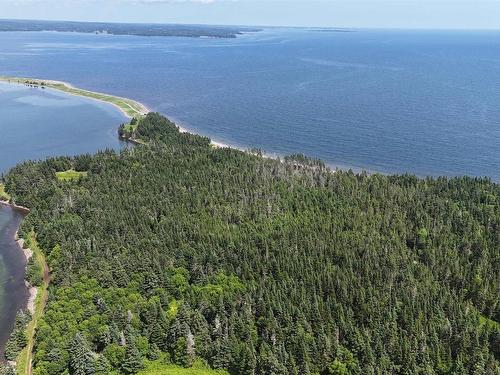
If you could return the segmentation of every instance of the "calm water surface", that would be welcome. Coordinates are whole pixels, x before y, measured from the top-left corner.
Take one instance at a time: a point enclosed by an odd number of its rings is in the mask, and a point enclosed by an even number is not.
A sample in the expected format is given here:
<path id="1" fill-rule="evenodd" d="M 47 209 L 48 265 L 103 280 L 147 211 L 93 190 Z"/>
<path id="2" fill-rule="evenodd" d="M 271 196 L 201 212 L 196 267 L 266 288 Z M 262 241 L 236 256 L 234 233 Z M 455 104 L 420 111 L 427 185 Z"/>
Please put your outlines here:
<path id="1" fill-rule="evenodd" d="M 16 312 L 21 309 L 25 308 L 28 297 L 28 292 L 24 282 L 25 259 L 23 254 L 15 240 L 15 234 L 22 218 L 22 214 L 6 206 L 0 205 L 0 358 L 3 358 L 3 349 L 5 344 L 14 325 Z"/>
<path id="2" fill-rule="evenodd" d="M 30 159 L 41 159 L 49 156 L 81 154 L 107 148 L 120 148 L 120 143 L 117 137 L 117 126 L 126 120 L 125 116 L 117 109 L 107 104 L 88 99 L 72 96 L 52 90 L 37 88 L 30 88 L 23 85 L 0 83 L 0 172 L 5 172 L 19 162 Z"/>
<path id="3" fill-rule="evenodd" d="M 300 152 L 320 158 L 332 165 L 392 173 L 410 172 L 419 175 L 454 175 L 489 176 L 500 182 L 500 32 L 415 32 L 362 30 L 350 33 L 316 32 L 304 30 L 270 29 L 230 40 L 175 38 L 45 33 L 0 33 L 0 74 L 65 80 L 86 88 L 134 98 L 186 125 L 189 129 L 210 136 L 216 140 L 243 147 L 256 147 L 279 155 Z M 55 133 L 43 126 L 43 132 L 55 141 L 74 133 L 75 128 Z"/>

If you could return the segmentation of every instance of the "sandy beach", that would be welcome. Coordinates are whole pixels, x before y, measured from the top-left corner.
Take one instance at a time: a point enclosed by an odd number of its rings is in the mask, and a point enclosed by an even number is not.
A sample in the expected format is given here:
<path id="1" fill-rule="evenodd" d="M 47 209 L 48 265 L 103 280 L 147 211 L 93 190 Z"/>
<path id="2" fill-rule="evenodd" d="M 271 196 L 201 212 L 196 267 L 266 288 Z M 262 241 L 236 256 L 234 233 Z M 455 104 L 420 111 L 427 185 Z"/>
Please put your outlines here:
<path id="1" fill-rule="evenodd" d="M 28 290 L 29 294 L 26 309 L 33 315 L 35 311 L 35 302 L 38 290 L 38 288 L 33 286 L 25 279 L 25 284 Z M 23 253 L 25 257 L 27 264 L 33 255 L 33 251 L 31 249 L 23 247 L 25 242 L 23 238 L 19 239 L 16 231 L 16 237 L 17 241 L 16 241 L 20 249 Z"/>
<path id="2" fill-rule="evenodd" d="M 0 76 L 0 81 L 18 84 L 27 84 L 24 82 L 35 82 L 40 88 L 42 81 L 46 88 L 63 92 L 71 95 L 83 97 L 109 104 L 120 110 L 126 117 L 131 118 L 138 116 L 144 116 L 151 111 L 147 106 L 140 102 L 128 98 L 82 89 L 64 81 L 27 78 L 10 77 Z M 211 139 L 211 145 L 215 148 L 230 148 L 242 151 L 247 151 L 243 148 L 215 141 Z M 176 125 L 181 133 L 199 134 L 188 129 L 184 126 L 173 120 L 167 114 L 166 117 Z M 280 160 L 281 158 L 277 155 L 262 153 L 263 158 Z M 15 207 L 29 213 L 29 209 L 19 206 Z M 332 168 L 330 168 L 332 172 L 336 171 Z M 139 141 L 134 143 L 140 144 Z"/>
<path id="3" fill-rule="evenodd" d="M 68 82 L 35 78 L 13 77 L 0 76 L 0 81 L 12 84 L 19 84 L 26 85 L 26 82 L 34 82 L 37 87 L 44 87 L 47 89 L 57 90 L 71 95 L 83 97 L 109 104 L 120 110 L 126 117 L 130 118 L 134 117 L 131 113 L 138 115 L 145 115 L 151 111 L 148 107 L 141 103 L 131 99 L 104 93 L 87 90 L 76 87 Z"/>
<path id="4" fill-rule="evenodd" d="M 113 95 L 81 89 L 74 86 L 68 82 L 51 80 L 44 80 L 42 81 L 54 85 L 60 85 L 65 86 L 70 89 L 79 90 L 98 95 L 107 96 L 115 99 L 122 100 L 124 104 L 126 104 L 133 110 L 137 110 L 131 106 L 129 102 L 135 105 L 140 108 L 141 115 L 145 115 L 150 112 L 151 112 L 149 108 L 142 103 L 131 99 Z M 82 95 L 70 91 L 58 90 L 76 96 L 80 96 L 92 99 L 98 101 L 110 104 L 117 108 L 128 118 L 132 118 L 123 108 L 116 104 L 112 102 L 108 101 L 104 99 L 100 99 L 95 97 Z M 58 89 L 51 86 L 52 89 Z"/>
<path id="5" fill-rule="evenodd" d="M 67 82 L 55 80 L 49 80 L 37 78 L 30 78 L 10 77 L 0 76 L 0 81 L 1 81 L 13 84 L 25 84 L 25 82 L 31 82 L 44 83 L 48 89 L 60 91 L 71 95 L 83 97 L 109 104 L 120 110 L 128 118 L 134 117 L 122 107 L 111 100 L 116 100 L 120 101 L 122 105 L 127 106 L 130 110 L 135 112 L 139 115 L 145 115 L 151 111 L 147 106 L 142 103 L 131 99 L 113 95 L 81 89 Z M 212 145 L 217 148 L 230 148 L 239 149 L 239 148 L 211 140 Z M 195 134 L 195 133 L 173 121 L 172 122 L 179 128 L 179 132 Z M 23 207 L 17 207 L 20 209 L 26 209 Z M 97 96 L 101 96 L 105 98 L 95 97 Z"/>

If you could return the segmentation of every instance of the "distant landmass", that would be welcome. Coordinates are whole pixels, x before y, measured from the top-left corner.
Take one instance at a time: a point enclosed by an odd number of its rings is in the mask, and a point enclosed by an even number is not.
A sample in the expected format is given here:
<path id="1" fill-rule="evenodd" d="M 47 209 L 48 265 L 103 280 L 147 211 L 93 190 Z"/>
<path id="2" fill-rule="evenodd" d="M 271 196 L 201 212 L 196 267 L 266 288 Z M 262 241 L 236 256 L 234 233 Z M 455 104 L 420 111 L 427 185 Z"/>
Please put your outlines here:
<path id="1" fill-rule="evenodd" d="M 245 32 L 256 32 L 261 30 L 257 28 L 229 26 L 182 25 L 174 24 L 152 24 L 118 23 L 86 22 L 58 21 L 23 20 L 0 20 L 0 31 L 45 31 L 68 32 L 93 33 L 100 34 L 126 35 L 147 36 L 167 36 L 190 37 L 234 38 Z"/>

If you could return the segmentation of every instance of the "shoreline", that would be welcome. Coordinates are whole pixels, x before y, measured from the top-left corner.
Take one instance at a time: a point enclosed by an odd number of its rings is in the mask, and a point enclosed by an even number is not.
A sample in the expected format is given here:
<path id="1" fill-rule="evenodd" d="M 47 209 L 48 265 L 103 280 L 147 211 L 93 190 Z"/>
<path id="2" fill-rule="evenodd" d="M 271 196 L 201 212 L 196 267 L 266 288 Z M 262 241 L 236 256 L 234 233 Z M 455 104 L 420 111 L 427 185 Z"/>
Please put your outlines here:
<path id="1" fill-rule="evenodd" d="M 30 213 L 30 209 L 26 207 L 14 204 L 8 201 L 0 199 L 0 204 L 11 208 L 16 210 L 21 211 L 26 214 Z"/>
<path id="2" fill-rule="evenodd" d="M 25 277 L 24 281 L 29 294 L 26 306 L 26 308 L 32 316 L 35 312 L 35 303 L 38 292 L 38 287 L 32 286 Z M 16 230 L 15 238 L 17 245 L 18 243 L 19 248 L 23 253 L 26 260 L 25 272 L 27 272 L 28 262 L 33 256 L 33 252 L 30 248 L 24 247 L 25 241 L 23 238 L 19 238 L 18 232 Z"/>
<path id="3" fill-rule="evenodd" d="M 19 238 L 19 228 L 15 231 L 14 240 L 19 249 L 22 253 L 26 262 L 25 267 L 24 284 L 28 292 L 28 296 L 24 309 L 30 312 L 31 318 L 25 327 L 25 332 L 27 340 L 26 345 L 23 347 L 14 360 L 9 360 L 5 362 L 17 373 L 32 374 L 33 351 L 35 332 L 40 320 L 43 315 L 48 298 L 48 287 L 50 280 L 50 272 L 44 256 L 37 244 L 34 232 L 32 232 L 25 238 Z M 40 285 L 36 286 L 31 284 L 27 278 L 28 264 L 32 258 L 41 266 L 42 278 Z M 0 199 L 0 205 L 27 214 L 31 211 L 26 207 L 14 204 L 8 201 Z M 28 241 L 30 247 L 25 247 Z"/>
<path id="4" fill-rule="evenodd" d="M 0 75 L 0 81 L 9 84 L 17 84 L 35 88 L 45 88 L 59 91 L 71 95 L 91 99 L 114 106 L 127 118 L 142 117 L 153 111 L 143 103 L 129 98 L 79 88 L 65 81 L 35 78 L 13 77 Z M 460 174 L 458 175 L 447 175 L 433 174 L 423 175 L 412 172 L 390 172 L 358 166 L 330 163 L 323 162 L 325 166 L 333 173 L 337 171 L 351 171 L 356 174 L 360 174 L 365 173 L 369 175 L 379 174 L 384 175 L 399 175 L 410 173 L 420 179 L 431 178 L 437 178 L 443 176 L 448 178 L 465 176 L 474 177 L 473 175 Z M 245 152 L 251 152 L 251 147 L 243 147 L 217 141 L 210 136 L 191 130 L 185 125 L 167 114 L 161 114 L 177 126 L 181 133 L 188 133 L 208 137 L 213 148 L 229 148 Z M 261 150 L 261 156 L 267 159 L 282 160 L 286 155 L 274 153 L 266 153 L 265 150 Z M 17 206 L 15 208 L 28 212 L 30 211 L 25 207 Z M 479 178 L 492 178 L 488 176 L 475 176 Z M 141 144 L 141 142 L 129 141 L 135 144 Z M 496 179 L 492 179 L 493 182 L 498 183 Z"/>
<path id="5" fill-rule="evenodd" d="M 111 105 L 120 110 L 127 118 L 131 119 L 135 117 L 134 115 L 141 117 L 146 115 L 151 112 L 151 109 L 142 103 L 132 99 L 104 93 L 82 89 L 75 86 L 70 83 L 63 81 L 34 78 L 18 77 L 0 76 L 0 81 L 9 84 L 16 84 L 38 88 L 46 88 L 55 90 L 75 96 L 87 98 Z M 212 146 L 216 148 L 232 148 L 237 150 L 244 151 L 244 149 L 220 142 L 215 141 L 210 138 Z M 198 134 L 181 125 L 166 115 L 169 120 L 176 125 L 181 133 Z M 21 206 L 15 207 L 29 213 L 29 209 Z M 123 104 L 121 106 L 117 102 Z M 139 144 L 141 142 L 133 142 Z"/>
<path id="6" fill-rule="evenodd" d="M 67 94 L 91 99 L 111 105 L 120 110 L 127 118 L 132 119 L 135 117 L 142 117 L 153 111 L 144 104 L 132 99 L 109 94 L 82 89 L 75 86 L 70 83 L 63 81 L 47 79 L 19 77 L 0 76 L 0 82 L 4 82 L 10 84 L 18 84 L 36 88 L 46 88 L 56 90 Z M 249 148 L 245 148 L 213 140 L 210 136 L 205 136 L 210 139 L 210 144 L 215 148 L 229 148 L 245 152 L 252 152 Z M 353 167 L 345 168 L 334 165 L 325 164 L 325 167 L 329 169 L 332 174 L 339 170 L 352 170 L 360 174 L 363 170 L 369 174 L 380 173 L 382 172 L 370 171 L 357 167 Z M 203 136 L 205 135 L 192 131 L 179 121 L 165 114 L 164 116 L 176 126 L 181 133 L 188 133 Z M 264 150 L 260 150 L 261 152 L 260 156 L 266 159 L 270 159 L 283 161 L 284 156 L 265 152 Z M 23 210 L 23 212 L 28 213 L 30 209 L 20 206 L 14 206 L 18 209 Z M 133 140 L 128 140 L 135 144 L 141 144 L 141 142 Z"/>
<path id="7" fill-rule="evenodd" d="M 120 110 L 127 118 L 131 119 L 135 117 L 142 117 L 153 111 L 144 104 L 135 100 L 123 97 L 82 89 L 75 86 L 70 83 L 63 81 L 37 78 L 15 77 L 4 76 L 0 75 L 0 82 L 4 82 L 10 84 L 18 84 L 36 88 L 46 88 L 55 90 L 72 95 L 93 99 L 97 101 L 111 105 Z M 229 148 L 245 152 L 252 152 L 247 149 L 233 145 L 213 140 L 213 139 L 207 135 L 213 148 Z M 206 136 L 191 130 L 177 120 L 165 114 L 164 116 L 176 126 L 181 133 L 188 133 L 202 136 Z M 261 149 L 261 156 L 267 159 L 282 160 L 283 156 L 281 155 L 267 153 Z M 326 165 L 329 170 L 334 174 L 339 167 L 335 166 Z M 16 208 L 29 212 L 27 208 L 19 206 Z M 142 144 L 138 141 L 128 140 L 135 144 Z"/>
<path id="8" fill-rule="evenodd" d="M 25 269 L 25 275 L 24 282 L 28 292 L 28 299 L 26 303 L 26 308 L 33 316 L 35 309 L 35 302 L 38 291 L 38 287 L 32 286 L 26 278 L 27 267 L 29 261 L 33 255 L 33 251 L 29 248 L 24 248 L 25 241 L 23 238 L 19 238 L 18 231 L 17 229 L 15 233 L 14 239 L 18 246 L 20 251 L 23 253 L 26 262 Z M 4 200 L 0 200 L 0 205 L 2 205 L 21 212 L 27 214 L 31 211 L 26 207 L 17 205 Z"/>
<path id="9" fill-rule="evenodd" d="M 17 248 L 16 250 L 22 254 L 24 261 L 24 270 L 23 281 L 27 293 L 27 297 L 25 301 L 16 312 L 16 316 L 19 311 L 28 311 L 31 317 L 29 325 L 32 322 L 36 314 L 37 298 L 39 294 L 40 287 L 31 284 L 27 278 L 28 272 L 28 264 L 34 255 L 34 251 L 30 248 L 25 246 L 26 242 L 24 238 L 19 238 L 19 227 L 17 227 L 13 237 L 13 239 Z M 0 199 L 0 206 L 9 208 L 13 211 L 16 211 L 22 214 L 27 215 L 30 211 L 29 209 L 23 206 L 17 205 L 3 199 Z M 5 360 L 8 365 L 15 369 L 17 369 L 20 356 L 16 356 L 15 359 L 8 360 L 4 358 L 1 360 Z M 11 338 L 9 336 L 9 340 L 6 343 L 7 346 Z M 27 329 L 28 325 L 24 328 Z"/>
<path id="10" fill-rule="evenodd" d="M 211 145 L 216 148 L 230 148 L 242 151 L 244 151 L 244 150 L 238 147 L 230 145 L 215 141 L 211 138 L 209 136 Z M 173 119 L 168 116 L 165 116 L 168 120 L 172 122 L 178 128 L 180 133 L 187 133 L 191 134 L 202 135 L 201 134 L 193 132 L 182 125 L 179 125 L 179 122 L 173 121 Z"/>
<path id="11" fill-rule="evenodd" d="M 122 114 L 128 118 L 132 118 L 136 116 L 143 116 L 152 111 L 148 107 L 141 103 L 132 99 L 104 93 L 82 89 L 64 81 L 40 79 L 41 78 L 12 77 L 6 76 L 0 76 L 0 82 L 11 84 L 18 84 L 34 88 L 51 89 L 63 92 L 75 96 L 83 97 L 95 100 L 100 102 L 109 104 L 120 110 Z"/>

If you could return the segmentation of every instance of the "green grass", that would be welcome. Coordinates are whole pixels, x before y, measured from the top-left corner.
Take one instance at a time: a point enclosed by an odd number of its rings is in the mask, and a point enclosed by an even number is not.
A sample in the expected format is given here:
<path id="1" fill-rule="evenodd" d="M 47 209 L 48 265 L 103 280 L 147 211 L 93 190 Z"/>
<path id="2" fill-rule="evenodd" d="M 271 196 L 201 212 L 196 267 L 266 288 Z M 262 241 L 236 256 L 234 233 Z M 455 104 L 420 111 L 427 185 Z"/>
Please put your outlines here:
<path id="1" fill-rule="evenodd" d="M 5 191 L 5 187 L 4 184 L 0 184 L 0 200 L 9 201 L 10 201 L 11 198 L 9 194 Z"/>
<path id="2" fill-rule="evenodd" d="M 136 116 L 132 118 L 130 122 L 126 124 L 124 124 L 124 130 L 127 132 L 132 133 L 136 131 L 141 121 L 144 117 L 145 116 L 139 115 L 141 116 Z"/>
<path id="3" fill-rule="evenodd" d="M 200 361 L 196 361 L 192 368 L 184 368 L 176 365 L 170 364 L 165 364 L 161 359 L 156 361 L 147 361 L 145 369 L 139 372 L 138 375 L 229 375 L 227 371 L 221 370 L 214 370 L 209 368 Z"/>
<path id="4" fill-rule="evenodd" d="M 24 84 L 28 82 L 33 85 L 41 87 L 51 88 L 71 94 L 91 98 L 110 103 L 118 107 L 130 117 L 145 115 L 147 111 L 141 104 L 130 99 L 85 90 L 68 86 L 66 84 L 59 82 L 47 81 L 36 79 L 13 77 L 8 77 L 0 76 L 0 81 Z"/>
<path id="5" fill-rule="evenodd" d="M 93 92 L 81 89 L 75 88 L 70 87 L 63 84 L 47 84 L 46 87 L 49 87 L 75 95 L 93 98 L 113 104 L 117 106 L 123 110 L 128 116 L 133 117 L 137 115 L 143 114 L 143 110 L 141 106 L 137 103 L 131 100 L 125 98 L 121 98 L 110 95 L 98 93 Z"/>
<path id="6" fill-rule="evenodd" d="M 16 374 L 21 375 L 27 375 L 31 374 L 30 363 L 29 359 L 34 346 L 36 328 L 40 320 L 43 316 L 47 299 L 48 287 L 48 280 L 44 280 L 42 284 L 38 288 L 37 295 L 35 301 L 35 310 L 31 320 L 28 324 L 26 328 L 27 345 L 19 354 L 16 359 Z M 33 256 L 35 260 L 39 265 L 42 270 L 44 270 L 46 266 L 45 258 L 42 251 L 37 244 L 35 232 L 31 232 L 26 239 L 26 244 L 33 252 Z"/>
<path id="7" fill-rule="evenodd" d="M 485 327 L 490 330 L 497 330 L 499 333 L 500 331 L 500 323 L 493 320 L 481 314 L 480 315 L 479 319 L 480 323 L 480 327 Z"/>
<path id="8" fill-rule="evenodd" d="M 56 172 L 56 178 L 60 181 L 70 181 L 77 180 L 88 175 L 88 172 L 79 172 L 72 169 L 69 170 L 61 172 Z"/>
<path id="9" fill-rule="evenodd" d="M 124 130 L 128 132 L 132 132 L 136 130 L 138 126 L 138 123 L 137 123 L 133 125 L 129 123 L 124 125 Z"/>

